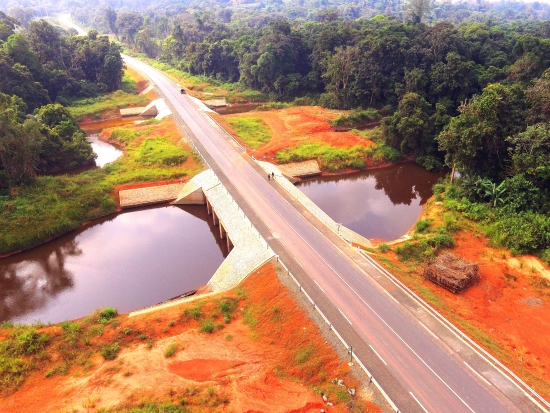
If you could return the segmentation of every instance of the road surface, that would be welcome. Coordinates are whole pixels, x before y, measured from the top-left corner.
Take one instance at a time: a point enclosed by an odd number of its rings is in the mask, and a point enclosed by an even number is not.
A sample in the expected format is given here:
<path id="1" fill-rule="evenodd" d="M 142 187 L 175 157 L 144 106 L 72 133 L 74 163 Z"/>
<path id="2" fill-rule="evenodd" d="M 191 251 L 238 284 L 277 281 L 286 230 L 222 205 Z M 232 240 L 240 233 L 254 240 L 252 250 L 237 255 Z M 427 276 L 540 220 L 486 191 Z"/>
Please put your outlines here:
<path id="1" fill-rule="evenodd" d="M 195 142 L 201 153 L 245 212 L 260 224 L 258 228 L 275 251 L 292 271 L 347 342 L 354 346 L 354 350 L 401 411 L 406 412 L 478 413 L 493 412 L 537 412 L 545 411 L 495 369 L 480 361 L 479 355 L 460 353 L 438 337 L 438 332 L 429 330 L 397 299 L 398 295 L 384 290 L 377 280 L 381 276 L 369 262 L 339 240 L 319 222 L 285 196 L 276 182 L 267 180 L 246 154 L 212 126 L 187 95 L 181 95 L 174 82 L 152 67 L 125 55 L 126 64 L 140 71 L 149 78 L 172 107 L 177 120 L 185 122 L 184 128 Z"/>

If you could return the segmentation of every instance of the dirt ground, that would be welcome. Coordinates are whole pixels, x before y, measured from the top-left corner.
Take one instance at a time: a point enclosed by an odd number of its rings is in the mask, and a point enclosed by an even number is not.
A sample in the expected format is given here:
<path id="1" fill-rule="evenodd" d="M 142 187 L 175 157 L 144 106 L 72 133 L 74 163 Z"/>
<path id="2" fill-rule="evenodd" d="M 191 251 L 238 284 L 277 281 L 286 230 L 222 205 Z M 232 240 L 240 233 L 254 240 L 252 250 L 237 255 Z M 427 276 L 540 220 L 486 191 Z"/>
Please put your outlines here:
<path id="1" fill-rule="evenodd" d="M 273 134 L 271 140 L 257 150 L 248 150 L 249 153 L 257 158 L 275 162 L 275 154 L 282 150 L 292 148 L 306 142 L 317 142 L 339 147 L 368 146 L 373 144 L 373 142 L 351 132 L 335 132 L 327 121 L 338 117 L 342 112 L 327 109 L 317 106 L 302 106 L 279 110 L 250 112 L 222 116 L 214 115 L 224 128 L 238 140 L 240 140 L 231 125 L 224 120 L 229 117 L 255 117 L 264 121 L 270 128 Z"/>
<path id="2" fill-rule="evenodd" d="M 481 278 L 479 282 L 460 294 L 454 294 L 425 280 L 420 276 L 424 266 L 412 267 L 399 262 L 395 253 L 391 252 L 382 255 L 391 261 L 393 266 L 401 268 L 403 272 L 391 271 L 422 296 L 427 297 L 439 311 L 488 350 L 546 398 L 550 399 L 550 306 L 550 284 L 544 280 L 550 280 L 549 268 L 534 256 L 512 257 L 509 251 L 488 246 L 488 240 L 473 227 L 461 231 L 455 235 L 455 247 L 449 251 L 456 255 L 479 263 Z M 433 296 L 438 301 L 430 300 Z"/>
<path id="3" fill-rule="evenodd" d="M 109 342 L 124 329 L 147 332 L 147 342 L 136 340 L 124 345 L 116 360 L 104 361 L 98 354 L 92 359 L 93 367 L 88 371 L 75 367 L 66 375 L 45 378 L 44 373 L 47 368 L 33 374 L 15 394 L 0 400 L 0 411 L 4 413 L 32 412 L 90 412 L 119 405 L 138 405 L 151 400 L 183 404 L 198 412 L 216 411 L 288 413 L 319 412 L 322 408 L 329 412 L 357 411 L 349 409 L 349 401 L 336 403 L 335 392 L 343 388 L 329 383 L 334 378 L 342 378 L 347 386 L 358 386 L 358 382 L 347 373 L 347 365 L 339 360 L 333 349 L 326 344 L 318 329 L 297 306 L 287 289 L 279 282 L 272 265 L 266 265 L 253 274 L 236 290 L 224 295 L 234 297 L 242 297 L 230 323 L 218 325 L 212 334 L 199 331 L 199 323 L 193 319 L 182 321 L 183 309 L 197 304 L 190 303 L 131 318 L 119 316 L 116 324 L 105 326 L 105 332 L 96 345 Z M 204 304 L 201 311 L 208 317 L 216 317 L 216 299 L 222 298 L 222 293 Z M 362 406 L 364 412 L 380 412 L 372 403 L 354 398 L 353 402 Z M 312 390 L 313 386 L 324 391 L 334 403 L 335 407 L 327 407 L 320 395 Z M 166 350 L 173 343 L 178 349 L 172 357 L 165 357 Z M 51 333 L 60 327 L 47 327 Z M 170 328 L 170 320 L 177 320 Z"/>

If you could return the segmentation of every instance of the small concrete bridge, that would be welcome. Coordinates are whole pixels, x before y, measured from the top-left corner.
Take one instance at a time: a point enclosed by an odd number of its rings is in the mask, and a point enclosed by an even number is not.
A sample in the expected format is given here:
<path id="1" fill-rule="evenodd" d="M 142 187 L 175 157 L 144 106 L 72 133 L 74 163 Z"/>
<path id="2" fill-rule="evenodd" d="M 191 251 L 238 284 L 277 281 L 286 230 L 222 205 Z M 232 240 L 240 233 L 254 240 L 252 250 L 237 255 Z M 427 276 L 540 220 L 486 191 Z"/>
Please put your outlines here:
<path id="1" fill-rule="evenodd" d="M 227 257 L 207 284 L 212 291 L 222 291 L 233 287 L 266 262 L 275 256 L 272 250 L 224 187 L 212 170 L 206 170 L 193 178 L 185 184 L 174 204 L 201 204 L 206 205 L 208 213 L 212 215 L 214 224 L 219 226 L 221 238 L 226 239 L 229 248 L 233 247 Z"/>

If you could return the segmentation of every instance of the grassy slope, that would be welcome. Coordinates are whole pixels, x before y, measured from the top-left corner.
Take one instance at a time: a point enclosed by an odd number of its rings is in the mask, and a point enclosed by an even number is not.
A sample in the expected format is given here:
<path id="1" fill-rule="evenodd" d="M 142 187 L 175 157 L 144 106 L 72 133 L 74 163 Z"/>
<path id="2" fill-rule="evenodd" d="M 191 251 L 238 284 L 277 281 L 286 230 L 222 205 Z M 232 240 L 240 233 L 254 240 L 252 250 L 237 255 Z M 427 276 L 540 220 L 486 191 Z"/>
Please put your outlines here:
<path id="1" fill-rule="evenodd" d="M 272 133 L 270 129 L 264 121 L 254 116 L 249 116 L 245 117 L 237 117 L 227 118 L 226 120 L 235 130 L 235 131 L 242 139 L 247 146 L 254 149 L 258 148 L 269 141 L 271 139 Z"/>

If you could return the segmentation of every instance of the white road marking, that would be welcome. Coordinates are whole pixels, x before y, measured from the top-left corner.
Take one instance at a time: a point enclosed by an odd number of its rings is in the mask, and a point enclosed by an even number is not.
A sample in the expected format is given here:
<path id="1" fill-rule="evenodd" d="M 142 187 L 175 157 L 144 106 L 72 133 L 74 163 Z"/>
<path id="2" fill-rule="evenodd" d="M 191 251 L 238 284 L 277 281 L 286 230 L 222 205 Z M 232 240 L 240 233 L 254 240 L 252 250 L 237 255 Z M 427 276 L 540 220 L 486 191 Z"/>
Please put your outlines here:
<path id="1" fill-rule="evenodd" d="M 412 392 L 409 392 L 412 397 L 417 403 L 424 411 L 425 413 L 429 413 L 428 411 L 420 402 L 414 395 Z"/>
<path id="2" fill-rule="evenodd" d="M 285 245 L 280 238 L 279 240 L 278 238 L 278 242 L 279 241 L 281 245 L 283 245 L 284 248 L 285 246 Z"/>
<path id="3" fill-rule="evenodd" d="M 418 321 L 420 325 L 430 333 L 435 339 L 439 340 L 439 337 L 424 324 L 420 321 Z"/>
<path id="4" fill-rule="evenodd" d="M 380 360 L 387 366 L 387 364 L 384 360 L 376 351 L 370 344 L 369 346 L 371 349 Z"/>
<path id="5" fill-rule="evenodd" d="M 388 296 L 392 299 L 397 303 L 400 304 L 398 300 L 391 294 L 386 290 L 384 288 L 384 290 Z"/>
<path id="6" fill-rule="evenodd" d="M 381 317 L 378 314 L 354 289 L 350 286 L 348 282 L 343 279 L 340 275 L 329 266 L 333 271 L 348 287 L 365 305 L 379 320 L 383 322 L 390 331 L 392 331 L 395 336 L 400 339 L 405 346 L 430 370 L 456 397 L 473 413 L 475 412 L 450 386 L 420 357 L 405 340 L 401 338 L 391 326 Z M 319 257 L 324 261 L 324 260 L 320 255 Z"/>
<path id="7" fill-rule="evenodd" d="M 341 314 L 348 322 L 350 325 L 354 325 L 351 322 L 342 311 L 338 308 L 338 310 Z"/>
<path id="8" fill-rule="evenodd" d="M 320 290 L 321 290 L 324 294 L 325 292 L 322 287 L 318 284 L 316 280 L 313 280 L 314 282 Z"/>
<path id="9" fill-rule="evenodd" d="M 484 377 L 471 366 L 466 362 L 464 360 L 464 364 L 473 372 L 480 378 L 484 381 L 490 386 L 492 386 L 492 384 Z"/>
<path id="10" fill-rule="evenodd" d="M 297 262 L 299 266 L 303 268 L 303 266 L 298 260 L 296 257 L 293 257 L 296 262 Z"/>

